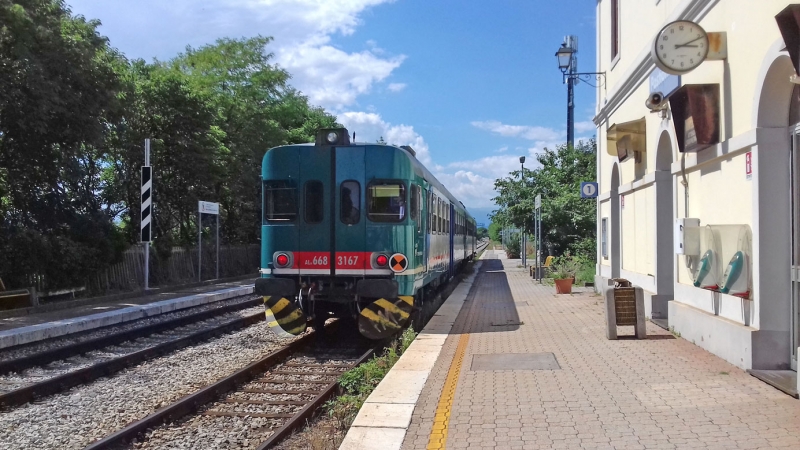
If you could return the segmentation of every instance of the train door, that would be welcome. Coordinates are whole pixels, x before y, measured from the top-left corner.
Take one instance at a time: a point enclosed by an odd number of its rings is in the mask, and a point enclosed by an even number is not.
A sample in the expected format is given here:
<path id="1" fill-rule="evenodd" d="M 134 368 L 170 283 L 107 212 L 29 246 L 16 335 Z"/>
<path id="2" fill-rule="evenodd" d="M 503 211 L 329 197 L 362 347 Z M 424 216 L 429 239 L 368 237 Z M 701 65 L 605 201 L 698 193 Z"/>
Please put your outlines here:
<path id="1" fill-rule="evenodd" d="M 299 204 L 297 253 L 295 257 L 295 262 L 302 275 L 330 275 L 331 264 L 330 257 L 331 244 L 330 231 L 331 224 L 330 209 L 331 182 L 330 159 L 329 150 L 323 147 L 315 146 L 302 146 L 300 152 L 300 165 L 298 189 Z"/>
<path id="2" fill-rule="evenodd" d="M 335 260 L 335 272 L 340 275 L 363 276 L 370 263 L 367 259 L 366 245 L 365 184 L 365 147 L 361 146 L 336 147 L 335 182 L 336 190 L 335 194 L 334 231 L 332 238 L 336 249 Z"/>
<path id="3" fill-rule="evenodd" d="M 300 171 L 298 153 L 292 148 L 281 148 L 268 151 L 264 157 L 262 172 L 262 245 L 261 266 L 263 274 L 271 274 L 275 252 L 298 252 L 298 228 L 302 221 L 298 205 L 301 200 L 302 185 L 299 180 Z"/>
<path id="4" fill-rule="evenodd" d="M 428 272 L 429 249 L 430 243 L 431 219 L 430 196 L 430 190 L 426 188 L 422 189 L 421 204 L 424 205 L 420 216 L 420 220 L 424 220 L 422 227 L 423 241 L 423 257 L 422 264 L 424 273 Z"/>

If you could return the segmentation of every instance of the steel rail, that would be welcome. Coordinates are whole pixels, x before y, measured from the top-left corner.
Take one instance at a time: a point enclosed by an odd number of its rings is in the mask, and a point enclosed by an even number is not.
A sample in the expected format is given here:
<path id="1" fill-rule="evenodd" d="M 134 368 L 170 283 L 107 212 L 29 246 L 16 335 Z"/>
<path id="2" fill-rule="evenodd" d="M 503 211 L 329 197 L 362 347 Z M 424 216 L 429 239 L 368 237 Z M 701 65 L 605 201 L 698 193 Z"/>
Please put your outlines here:
<path id="1" fill-rule="evenodd" d="M 268 439 L 257 447 L 257 450 L 262 450 L 267 449 L 281 441 L 293 431 L 303 425 L 307 419 L 311 417 L 321 406 L 339 390 L 340 384 L 339 378 L 338 380 L 329 384 L 322 393 L 305 406 L 282 426 L 273 433 Z M 365 352 L 351 367 L 355 367 L 369 359 L 375 352 L 376 348 L 374 347 Z"/>
<path id="2" fill-rule="evenodd" d="M 208 310 L 178 318 L 136 328 L 119 333 L 87 340 L 31 355 L 8 360 L 0 361 L 0 375 L 5 375 L 14 372 L 20 372 L 28 368 L 40 366 L 74 356 L 135 339 L 143 336 L 157 333 L 204 320 L 230 312 L 260 305 L 263 299 L 259 298 L 252 300 Z M 111 326 L 119 326 L 119 323 Z"/>
<path id="3" fill-rule="evenodd" d="M 92 381 L 119 371 L 139 363 L 178 349 L 183 348 L 198 342 L 207 340 L 215 336 L 246 327 L 266 319 L 263 311 L 244 317 L 235 319 L 218 326 L 196 332 L 186 336 L 150 347 L 116 358 L 70 372 L 33 384 L 0 395 L 0 405 L 7 407 L 19 406 L 40 397 L 62 392 L 72 387 Z"/>
<path id="4" fill-rule="evenodd" d="M 195 412 L 200 407 L 235 389 L 239 385 L 247 382 L 274 366 L 292 354 L 313 341 L 315 332 L 312 331 L 284 347 L 253 363 L 229 376 L 209 385 L 197 392 L 184 397 L 176 402 L 161 409 L 138 421 L 132 423 L 120 430 L 87 446 L 84 450 L 92 450 L 107 449 L 131 441 L 146 430 L 160 425 L 168 421 L 173 421 Z"/>

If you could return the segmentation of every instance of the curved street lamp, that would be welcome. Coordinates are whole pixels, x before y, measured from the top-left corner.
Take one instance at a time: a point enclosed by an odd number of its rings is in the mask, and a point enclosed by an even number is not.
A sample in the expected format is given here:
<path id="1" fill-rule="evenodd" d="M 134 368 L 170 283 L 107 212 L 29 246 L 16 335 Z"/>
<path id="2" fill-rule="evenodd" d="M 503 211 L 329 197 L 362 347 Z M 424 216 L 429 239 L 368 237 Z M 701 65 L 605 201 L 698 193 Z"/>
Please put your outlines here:
<path id="1" fill-rule="evenodd" d="M 557 58 L 559 68 L 562 73 L 562 81 L 568 84 L 568 107 L 567 130 L 568 147 L 574 147 L 574 85 L 578 79 L 582 79 L 594 87 L 599 87 L 605 83 L 605 72 L 593 72 L 577 73 L 577 60 L 575 56 L 577 52 L 577 37 L 570 35 L 565 38 L 565 40 L 555 54 Z M 593 78 L 597 81 L 596 85 L 590 82 Z"/>

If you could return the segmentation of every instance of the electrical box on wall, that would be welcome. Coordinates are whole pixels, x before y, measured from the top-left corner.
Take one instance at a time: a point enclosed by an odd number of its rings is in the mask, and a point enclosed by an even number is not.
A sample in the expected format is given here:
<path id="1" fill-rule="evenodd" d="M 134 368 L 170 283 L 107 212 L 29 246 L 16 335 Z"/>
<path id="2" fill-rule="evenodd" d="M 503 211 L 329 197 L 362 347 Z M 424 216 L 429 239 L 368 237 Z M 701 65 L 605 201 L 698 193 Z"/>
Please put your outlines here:
<path id="1" fill-rule="evenodd" d="M 700 251 L 700 219 L 696 218 L 677 218 L 675 224 L 674 238 L 675 246 L 675 253 L 682 255 L 699 255 Z"/>

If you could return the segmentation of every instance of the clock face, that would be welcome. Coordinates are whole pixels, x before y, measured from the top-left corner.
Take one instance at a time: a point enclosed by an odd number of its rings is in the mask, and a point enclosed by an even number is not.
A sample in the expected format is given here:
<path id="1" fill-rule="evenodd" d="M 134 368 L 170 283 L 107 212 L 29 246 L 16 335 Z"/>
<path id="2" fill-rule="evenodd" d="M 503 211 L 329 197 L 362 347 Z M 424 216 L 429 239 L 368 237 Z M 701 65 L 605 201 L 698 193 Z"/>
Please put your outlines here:
<path id="1" fill-rule="evenodd" d="M 684 74 L 698 67 L 706 58 L 709 48 L 708 36 L 704 29 L 694 22 L 686 21 L 676 21 L 666 25 L 657 35 L 651 50 L 656 65 L 665 72 L 675 75 Z"/>

